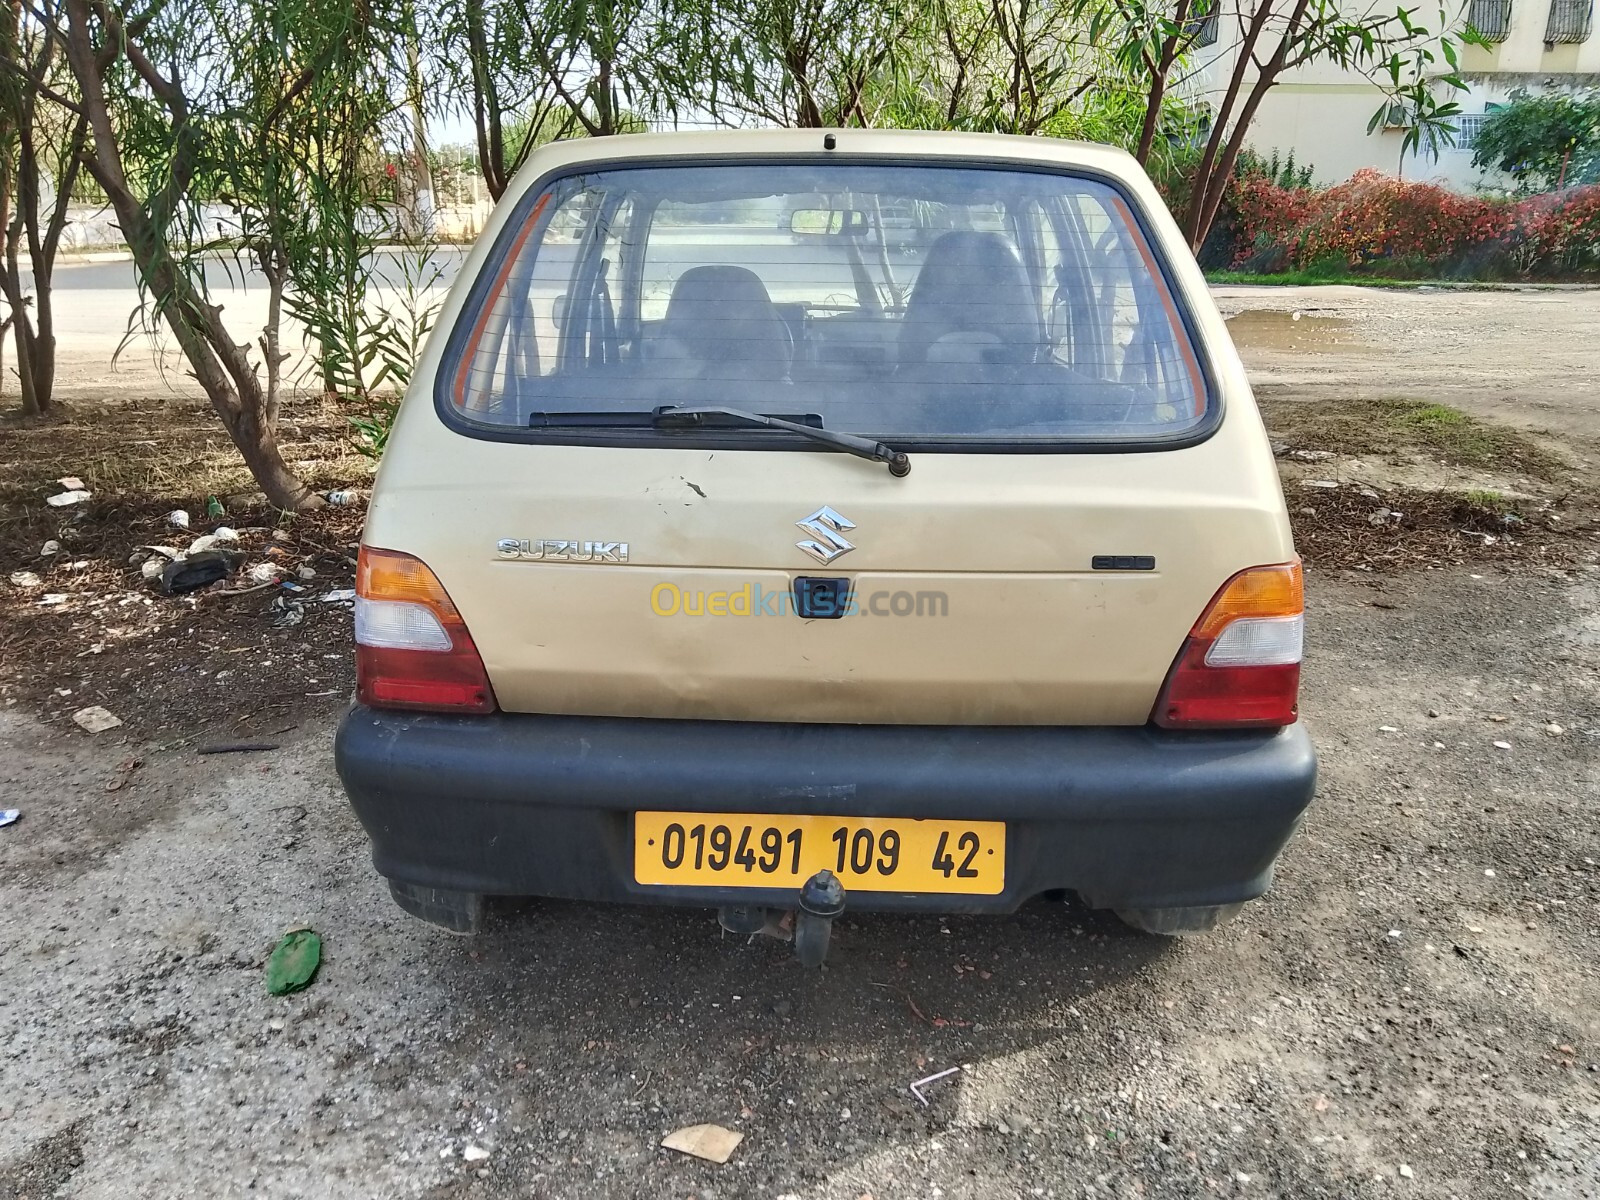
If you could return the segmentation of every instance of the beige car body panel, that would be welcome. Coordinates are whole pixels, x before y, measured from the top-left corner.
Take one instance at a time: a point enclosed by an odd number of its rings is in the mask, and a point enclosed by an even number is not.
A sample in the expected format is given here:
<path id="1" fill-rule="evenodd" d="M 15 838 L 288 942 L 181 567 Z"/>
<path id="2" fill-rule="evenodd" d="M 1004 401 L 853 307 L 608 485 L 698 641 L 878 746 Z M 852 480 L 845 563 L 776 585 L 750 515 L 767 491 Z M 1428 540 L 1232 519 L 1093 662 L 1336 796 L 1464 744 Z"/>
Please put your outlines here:
<path id="1" fill-rule="evenodd" d="M 914 454 L 911 475 L 897 480 L 880 464 L 817 449 L 751 450 L 522 444 L 471 437 L 444 424 L 433 399 L 448 333 L 519 199 L 540 177 L 569 164 L 706 156 L 747 159 L 820 150 L 821 130 L 648 135 L 557 143 L 538 150 L 504 197 L 450 292 L 390 436 L 364 534 L 367 544 L 415 554 L 434 570 L 472 630 L 502 710 L 556 714 L 882 724 L 1129 725 L 1145 723 L 1186 633 L 1225 580 L 1248 566 L 1289 561 L 1295 554 L 1277 471 L 1244 371 L 1198 267 L 1150 182 L 1131 157 L 1111 148 L 1039 138 L 846 130 L 837 133 L 840 153 L 1084 168 L 1119 181 L 1136 202 L 1190 314 L 1225 417 L 1210 437 L 1190 447 L 1134 453 Z M 821 621 L 786 615 L 657 615 L 651 597 L 661 583 L 695 594 L 787 591 L 796 575 L 849 575 L 858 595 L 943 592 L 945 615 L 860 615 Z M 507 560 L 496 550 L 500 539 L 627 542 L 626 564 Z M 825 568 L 801 550 L 799 523 L 825 504 L 850 520 L 852 552 Z M 1154 555 L 1155 572 L 1091 571 L 1092 555 Z"/>

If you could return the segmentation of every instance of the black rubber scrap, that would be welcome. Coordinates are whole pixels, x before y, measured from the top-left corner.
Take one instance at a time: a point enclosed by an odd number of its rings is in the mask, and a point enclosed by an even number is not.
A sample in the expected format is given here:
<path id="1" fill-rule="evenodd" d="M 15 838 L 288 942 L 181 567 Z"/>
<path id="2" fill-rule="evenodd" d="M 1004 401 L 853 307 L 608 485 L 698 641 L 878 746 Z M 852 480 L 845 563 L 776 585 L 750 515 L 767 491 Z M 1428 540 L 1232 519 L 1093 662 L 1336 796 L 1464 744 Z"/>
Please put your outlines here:
<path id="1" fill-rule="evenodd" d="M 168 563 L 157 578 L 158 589 L 165 595 L 178 595 L 202 589 L 229 577 L 238 569 L 244 556 L 230 551 L 207 550 Z"/>

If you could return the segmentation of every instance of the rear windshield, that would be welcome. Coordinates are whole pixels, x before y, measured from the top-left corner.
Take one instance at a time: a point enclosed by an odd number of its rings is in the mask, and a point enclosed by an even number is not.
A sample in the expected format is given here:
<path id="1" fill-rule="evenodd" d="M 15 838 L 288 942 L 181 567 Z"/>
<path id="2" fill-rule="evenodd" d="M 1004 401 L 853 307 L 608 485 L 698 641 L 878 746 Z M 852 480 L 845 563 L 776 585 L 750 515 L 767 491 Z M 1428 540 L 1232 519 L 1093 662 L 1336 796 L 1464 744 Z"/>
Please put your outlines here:
<path id="1" fill-rule="evenodd" d="M 1199 363 L 1153 253 L 1121 195 L 1105 183 L 1064 174 L 1011 169 L 830 163 L 613 168 L 566 177 L 524 203 L 461 318 L 441 385 L 449 403 L 469 422 L 550 429 L 575 414 L 648 414 L 661 405 L 724 405 L 912 443 L 969 440 L 1084 442 L 1165 439 L 1193 430 L 1206 416 L 1207 398 Z"/>

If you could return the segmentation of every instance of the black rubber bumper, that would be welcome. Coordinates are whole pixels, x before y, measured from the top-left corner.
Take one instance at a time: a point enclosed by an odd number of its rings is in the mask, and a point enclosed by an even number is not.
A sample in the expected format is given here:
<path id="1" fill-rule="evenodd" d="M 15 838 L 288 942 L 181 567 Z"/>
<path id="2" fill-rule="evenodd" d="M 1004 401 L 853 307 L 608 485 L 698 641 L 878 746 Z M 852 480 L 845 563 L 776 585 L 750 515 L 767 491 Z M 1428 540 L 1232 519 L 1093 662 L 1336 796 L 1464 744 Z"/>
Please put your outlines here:
<path id="1" fill-rule="evenodd" d="M 941 727 L 776 724 L 523 715 L 452 718 L 357 708 L 347 713 L 336 738 L 336 766 L 354 808 L 372 840 L 374 864 L 383 875 L 408 884 L 487 894 L 709 906 L 740 904 L 793 907 L 794 891 L 641 886 L 633 878 L 631 824 L 634 810 L 1005 820 L 1009 826 L 1005 891 L 995 896 L 851 892 L 851 909 L 1005 912 L 1049 889 L 1074 889 L 1090 906 L 1151 908 L 1223 904 L 1254 898 L 1269 887 L 1274 862 L 1313 794 L 1317 761 L 1302 725 L 1269 732 L 1179 734 L 1148 728 Z"/>

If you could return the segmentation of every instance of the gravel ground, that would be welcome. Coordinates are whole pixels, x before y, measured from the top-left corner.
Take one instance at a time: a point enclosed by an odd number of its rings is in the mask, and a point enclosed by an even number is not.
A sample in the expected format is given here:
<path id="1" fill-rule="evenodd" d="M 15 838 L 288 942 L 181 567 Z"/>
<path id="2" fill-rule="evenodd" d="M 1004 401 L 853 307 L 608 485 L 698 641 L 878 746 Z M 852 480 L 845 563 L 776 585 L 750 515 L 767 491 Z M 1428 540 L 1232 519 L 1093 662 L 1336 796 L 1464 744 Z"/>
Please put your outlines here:
<path id="1" fill-rule="evenodd" d="M 1518 427 L 1593 442 L 1600 440 L 1600 397 L 1597 393 L 1597 349 L 1600 345 L 1600 290 L 1394 290 L 1339 286 L 1295 288 L 1222 286 L 1213 291 L 1244 356 L 1258 394 L 1327 402 L 1352 397 L 1407 397 L 1451 404 L 1473 414 Z"/>
<path id="2" fill-rule="evenodd" d="M 1398 580 L 1317 579 L 1307 709 L 1325 758 L 1319 800 L 1286 857 L 1277 889 L 1222 933 L 1174 944 L 1130 934 L 1106 916 L 1043 902 L 1012 918 L 848 919 L 826 972 L 803 972 L 780 944 L 723 937 L 709 914 L 538 903 L 502 913 L 480 940 L 460 941 L 403 918 L 383 893 L 328 763 L 329 714 L 282 752 L 228 760 L 157 751 L 124 789 L 106 792 L 130 746 L 49 731 L 7 713 L 0 795 L 27 815 L 0 835 L 0 1118 L 0 1195 L 775 1197 L 1600 1195 L 1600 883 L 1593 813 L 1600 782 L 1600 572 L 1590 563 L 1569 578 L 1422 571 Z M 261 963 L 279 932 L 303 921 L 325 937 L 323 972 L 307 991 L 279 1000 L 265 994 Z M 656 1148 L 671 1128 L 714 1120 L 747 1135 L 728 1165 L 711 1167 Z M 966 1067 L 919 1107 L 906 1085 L 952 1064 Z"/>
<path id="3" fill-rule="evenodd" d="M 845 918 L 825 972 L 803 972 L 782 944 L 722 936 L 709 913 L 537 903 L 501 909 L 482 938 L 458 940 L 407 919 L 389 903 L 330 768 L 331 700 L 312 700 L 280 751 L 200 758 L 183 739 L 154 745 L 136 722 L 93 738 L 69 725 L 40 723 L 24 703 L 0 710 L 0 804 L 26 814 L 0 833 L 0 1197 L 804 1197 L 1600 1197 L 1600 583 L 1594 550 L 1579 550 L 1570 566 L 1491 562 L 1393 574 L 1310 571 L 1313 612 L 1304 705 L 1324 760 L 1318 800 L 1284 858 L 1276 889 L 1217 935 L 1172 943 L 1133 934 L 1105 915 L 1043 901 L 1010 918 Z M 280 933 L 303 923 L 324 936 L 324 967 L 310 989 L 284 999 L 266 995 L 261 966 Z M 746 1134 L 727 1165 L 709 1165 L 658 1149 L 670 1129 L 713 1121 Z M 916 1101 L 907 1085 L 950 1066 L 964 1067 Z"/>

